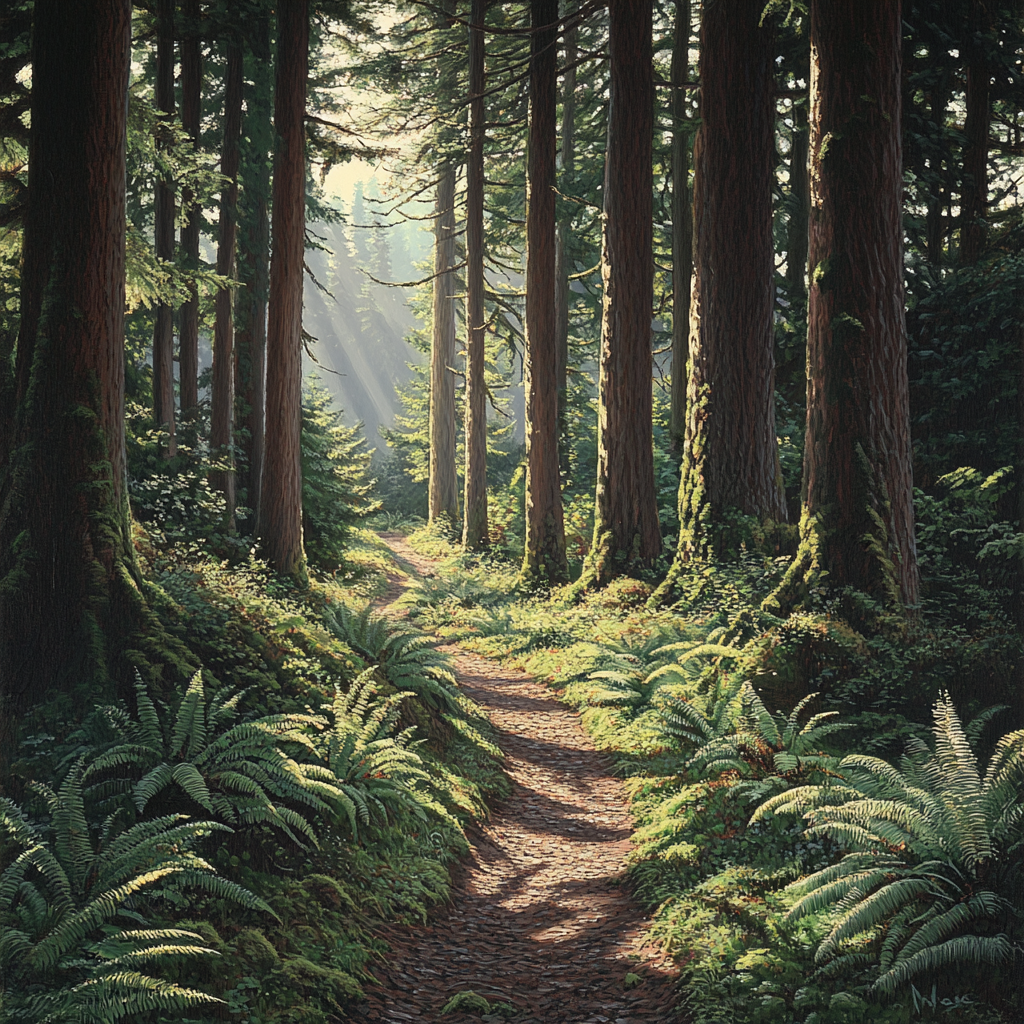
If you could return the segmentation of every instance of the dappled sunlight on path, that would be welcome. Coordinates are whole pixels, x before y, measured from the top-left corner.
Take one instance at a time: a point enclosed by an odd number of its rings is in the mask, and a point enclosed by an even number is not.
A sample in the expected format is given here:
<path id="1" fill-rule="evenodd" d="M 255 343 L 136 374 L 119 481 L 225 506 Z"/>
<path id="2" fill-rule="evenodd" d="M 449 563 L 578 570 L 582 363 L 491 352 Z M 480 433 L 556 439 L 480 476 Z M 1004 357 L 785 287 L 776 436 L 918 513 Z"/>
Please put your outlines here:
<path id="1" fill-rule="evenodd" d="M 453 646 L 440 647 L 452 654 L 462 690 L 486 709 L 497 730 L 514 790 L 473 838 L 473 852 L 453 891 L 451 905 L 434 914 L 428 927 L 389 926 L 378 933 L 392 946 L 385 963 L 374 969 L 382 987 L 367 986 L 369 1000 L 360 1010 L 369 1020 L 469 1022 L 480 1018 L 457 1012 L 441 1019 L 439 1009 L 457 991 L 472 990 L 492 1002 L 510 1002 L 521 1010 L 517 1022 L 672 1022 L 675 974 L 666 959 L 642 943 L 645 919 L 624 886 L 624 858 L 630 846 L 631 823 L 621 782 L 612 776 L 608 759 L 594 750 L 575 713 L 557 700 L 544 685 Z M 384 537 L 404 562 L 418 573 L 429 572 L 432 564 L 395 536 Z M 399 596 L 403 581 L 396 575 L 389 598 Z M 641 983 L 626 989 L 626 973 L 638 975 Z"/>

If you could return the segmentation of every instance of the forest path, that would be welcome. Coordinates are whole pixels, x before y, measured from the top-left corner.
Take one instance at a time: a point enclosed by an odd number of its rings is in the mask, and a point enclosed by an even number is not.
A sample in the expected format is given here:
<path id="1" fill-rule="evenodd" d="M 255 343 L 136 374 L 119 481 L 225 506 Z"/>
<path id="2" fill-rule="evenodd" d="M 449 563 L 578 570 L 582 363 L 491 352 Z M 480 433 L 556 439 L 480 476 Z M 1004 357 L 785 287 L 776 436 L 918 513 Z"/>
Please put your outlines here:
<path id="1" fill-rule="evenodd" d="M 611 775 L 608 758 L 597 752 L 579 724 L 578 715 L 558 701 L 544 685 L 450 644 L 438 648 L 452 655 L 461 689 L 486 710 L 498 732 L 513 790 L 471 839 L 473 851 L 454 884 L 450 905 L 433 914 L 427 926 L 388 925 L 378 933 L 391 946 L 386 962 L 373 968 L 381 987 L 367 986 L 368 1000 L 359 1009 L 367 1019 L 407 1024 L 411 1021 L 472 1022 L 481 1018 L 461 1011 L 441 1017 L 440 1010 L 454 994 L 470 989 L 491 1002 L 507 1002 L 519 1009 L 518 1024 L 667 1022 L 675 1020 L 675 972 L 666 957 L 643 943 L 646 919 L 624 887 L 624 857 L 630 847 L 631 821 L 622 782 Z M 411 575 L 431 574 L 435 563 L 417 553 L 398 535 L 381 535 Z M 383 600 L 385 607 L 399 597 L 411 580 L 396 573 Z M 639 976 L 639 983 L 626 990 L 626 973 Z"/>

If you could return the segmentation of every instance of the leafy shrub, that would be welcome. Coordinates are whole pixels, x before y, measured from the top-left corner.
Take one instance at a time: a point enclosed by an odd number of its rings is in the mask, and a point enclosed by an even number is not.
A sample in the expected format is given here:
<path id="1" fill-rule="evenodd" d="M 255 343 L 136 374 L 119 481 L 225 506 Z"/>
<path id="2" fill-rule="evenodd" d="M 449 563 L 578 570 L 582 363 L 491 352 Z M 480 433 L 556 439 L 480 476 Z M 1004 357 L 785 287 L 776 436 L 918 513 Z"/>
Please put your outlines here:
<path id="1" fill-rule="evenodd" d="M 229 469 L 229 462 L 211 455 L 207 441 L 201 437 L 190 439 L 183 433 L 177 440 L 176 454 L 170 459 L 165 455 L 166 434 L 150 426 L 151 410 L 135 404 L 128 411 L 128 485 L 133 514 L 146 527 L 151 541 L 160 547 L 195 546 L 214 554 L 234 560 L 245 555 L 248 545 L 233 533 L 224 494 L 210 485 L 211 473 Z"/>

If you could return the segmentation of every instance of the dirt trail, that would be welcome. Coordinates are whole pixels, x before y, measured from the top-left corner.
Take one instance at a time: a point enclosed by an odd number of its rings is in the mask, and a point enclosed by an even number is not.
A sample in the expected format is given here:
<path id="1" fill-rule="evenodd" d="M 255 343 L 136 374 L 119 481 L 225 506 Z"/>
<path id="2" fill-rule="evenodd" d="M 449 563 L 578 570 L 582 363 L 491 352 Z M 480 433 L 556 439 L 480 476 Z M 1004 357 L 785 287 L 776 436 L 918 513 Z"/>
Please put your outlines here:
<path id="1" fill-rule="evenodd" d="M 608 759 L 596 751 L 574 715 L 541 684 L 453 646 L 442 647 L 452 655 L 462 689 L 486 709 L 499 733 L 514 790 L 475 837 L 469 864 L 454 888 L 451 905 L 433 916 L 427 927 L 390 926 L 379 933 L 392 947 L 386 964 L 373 969 L 382 986 L 367 986 L 369 1001 L 360 1008 L 366 1019 L 398 1022 L 443 1020 L 455 1024 L 481 1019 L 461 1012 L 441 1017 L 440 1009 L 453 994 L 470 989 L 492 1002 L 510 1002 L 523 1011 L 514 1019 L 520 1024 L 564 1022 L 612 1022 L 618 1024 L 674 1021 L 674 972 L 666 959 L 642 944 L 645 918 L 622 885 L 631 829 L 622 783 L 610 775 Z M 383 536 L 394 551 L 415 573 L 430 573 L 434 565 L 393 534 Z M 394 600 L 405 587 L 397 573 L 385 601 Z M 640 983 L 626 990 L 626 973 L 640 976 Z"/>

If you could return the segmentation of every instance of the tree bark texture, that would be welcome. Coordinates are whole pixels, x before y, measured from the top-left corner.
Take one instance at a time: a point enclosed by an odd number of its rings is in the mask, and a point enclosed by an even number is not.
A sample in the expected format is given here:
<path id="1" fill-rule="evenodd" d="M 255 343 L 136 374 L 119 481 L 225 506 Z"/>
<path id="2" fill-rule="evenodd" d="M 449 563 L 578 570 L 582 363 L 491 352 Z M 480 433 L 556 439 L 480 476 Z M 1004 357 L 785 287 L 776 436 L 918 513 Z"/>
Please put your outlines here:
<path id="1" fill-rule="evenodd" d="M 691 0 L 676 0 L 676 14 L 671 71 L 672 102 L 672 253 L 673 319 L 670 390 L 670 438 L 673 451 L 681 453 L 685 438 L 687 370 L 689 359 L 689 316 L 693 267 L 693 211 L 689 189 L 691 134 L 688 114 L 686 85 L 689 71 L 689 47 L 691 28 Z"/>
<path id="2" fill-rule="evenodd" d="M 681 470 L 679 560 L 731 555 L 759 524 L 785 522 L 786 510 L 777 450 L 774 402 L 774 252 L 772 232 L 772 187 L 774 156 L 774 93 L 772 32 L 768 23 L 761 25 L 762 0 L 738 0 L 728 3 L 705 3 L 701 28 L 701 128 L 694 150 L 694 195 L 695 271 L 691 306 L 687 425 Z"/>
<path id="3" fill-rule="evenodd" d="M 808 601 L 820 585 L 835 593 L 851 587 L 897 608 L 918 603 L 918 577 L 914 531 L 903 273 L 901 109 L 901 5 L 891 0 L 866 0 L 857 4 L 816 3 L 811 9 L 811 200 L 807 418 L 800 553 L 779 589 L 765 604 L 771 609 Z"/>
<path id="4" fill-rule="evenodd" d="M 972 0 L 968 30 L 968 63 L 966 75 L 964 134 L 966 138 L 963 154 L 963 182 L 960 206 L 960 264 L 971 265 L 977 262 L 985 246 L 988 199 L 988 165 L 991 112 L 991 74 L 983 38 L 989 29 L 991 16 L 988 8 L 993 0 Z"/>
<path id="5" fill-rule="evenodd" d="M 139 596 L 129 570 L 133 566 L 129 512 L 125 490 L 124 315 L 126 103 L 130 52 L 131 4 L 126 0 L 82 0 L 69 9 L 61 0 L 37 0 L 35 10 L 28 206 L 24 224 L 21 323 L 17 354 L 18 396 L 14 450 L 0 490 L 0 696 L 16 703 L 27 694 L 36 699 L 50 687 L 102 686 L 109 681 L 112 623 L 121 622 L 128 594 Z"/>
<path id="6" fill-rule="evenodd" d="M 451 268 L 455 265 L 455 204 L 456 168 L 450 161 L 442 166 L 437 187 L 434 227 L 435 245 L 429 424 L 430 450 L 428 493 L 428 517 L 431 522 L 444 513 L 453 524 L 458 520 L 458 481 L 456 459 L 456 388 L 454 368 L 456 356 L 455 275 Z"/>
<path id="7" fill-rule="evenodd" d="M 156 305 L 152 354 L 154 413 L 155 424 L 167 433 L 165 456 L 172 457 L 176 451 L 173 364 L 174 345 L 172 308 L 169 303 L 161 302 Z M 163 116 L 162 120 L 171 120 L 175 112 L 174 85 L 174 0 L 159 0 L 157 8 L 156 104 Z M 173 183 L 158 176 L 155 185 L 154 208 L 154 231 L 155 253 L 158 259 L 169 262 L 174 260 L 174 228 L 175 200 Z M 162 127 L 157 127 L 157 145 L 161 148 L 167 144 Z"/>
<path id="8" fill-rule="evenodd" d="M 554 583 L 568 580 L 558 453 L 559 368 L 556 311 L 556 226 L 555 222 L 558 0 L 531 0 L 531 46 L 527 175 L 525 339 L 526 447 L 527 456 L 525 546 L 523 574 L 526 579 Z"/>
<path id="9" fill-rule="evenodd" d="M 484 94 L 485 83 L 483 22 L 486 0 L 473 0 L 469 36 L 469 127 L 470 141 L 466 167 L 467 184 L 466 229 L 466 311 L 467 333 L 466 357 L 464 506 L 463 545 L 466 550 L 478 550 L 488 544 L 488 519 L 486 465 L 487 428 L 484 344 L 485 336 L 483 207 L 484 185 Z"/>
<path id="10" fill-rule="evenodd" d="M 807 271 L 809 236 L 810 196 L 809 163 L 809 136 L 807 107 L 801 103 L 795 103 L 792 111 L 793 123 L 790 142 L 789 169 L 789 215 L 787 223 L 787 260 L 786 279 L 789 302 L 805 303 L 807 294 Z"/>
<path id="11" fill-rule="evenodd" d="M 303 577 L 305 572 L 302 532 L 301 454 L 302 322 L 306 151 L 305 146 L 305 109 L 309 27 L 308 0 L 293 0 L 277 8 L 278 23 L 275 90 L 275 127 L 278 140 L 273 182 L 272 227 L 273 248 L 271 265 L 267 349 L 266 418 L 266 446 L 257 526 L 265 557 L 278 572 Z"/>
<path id="12" fill-rule="evenodd" d="M 252 86 L 248 91 L 243 132 L 244 158 L 240 160 L 240 186 L 238 269 L 242 286 L 235 299 L 238 329 L 236 335 L 236 419 L 239 429 L 236 441 L 240 457 L 239 483 L 244 493 L 244 503 L 253 512 L 258 508 L 264 445 L 264 423 L 266 356 L 266 318 L 269 283 L 269 253 L 270 239 L 269 206 L 273 135 L 272 112 L 272 75 L 269 14 L 258 16 L 249 33 Z"/>
<path id="13" fill-rule="evenodd" d="M 212 373 L 210 445 L 213 456 L 231 467 L 211 474 L 211 485 L 226 496 L 228 519 L 233 519 L 235 500 L 235 481 L 233 469 L 234 375 L 235 359 L 232 290 L 226 287 L 218 289 L 215 299 L 215 329 Z M 221 194 L 219 218 L 217 274 L 227 277 L 234 276 L 237 227 L 237 211 L 240 133 L 241 129 L 243 89 L 243 53 L 237 41 L 228 43 L 225 89 L 224 135 L 220 173 L 227 179 Z"/>
<path id="14" fill-rule="evenodd" d="M 652 9 L 647 0 L 609 0 L 610 97 L 604 187 L 602 275 L 604 287 L 599 375 L 598 458 L 593 546 L 581 585 L 603 585 L 615 576 L 652 565 L 662 549 L 653 472 L 651 331 L 653 299 L 652 199 L 652 130 L 653 126 Z"/>
<path id="15" fill-rule="evenodd" d="M 568 434 L 568 370 L 570 293 L 572 212 L 568 205 L 563 215 L 558 218 L 556 229 L 555 282 L 555 308 L 557 363 L 559 460 L 563 483 L 570 473 L 569 457 L 570 449 Z M 577 77 L 575 63 L 578 57 L 578 35 L 576 22 L 572 21 L 564 27 L 563 38 L 565 68 L 562 81 L 562 111 L 560 151 L 563 194 L 570 189 L 575 170 L 575 130 Z M 578 9 L 575 0 L 563 4 L 563 14 L 569 18 Z"/>
<path id="16" fill-rule="evenodd" d="M 200 143 L 202 68 L 200 33 L 200 0 L 183 0 L 182 9 L 184 24 L 179 44 L 181 65 L 182 125 L 197 149 Z M 190 289 L 190 296 L 179 309 L 179 400 L 182 419 L 195 420 L 198 407 L 198 345 L 199 311 L 198 292 L 194 284 Z M 185 189 L 181 198 L 187 214 L 187 220 L 181 231 L 180 244 L 184 261 L 189 268 L 199 269 L 201 213 L 189 189 Z"/>

